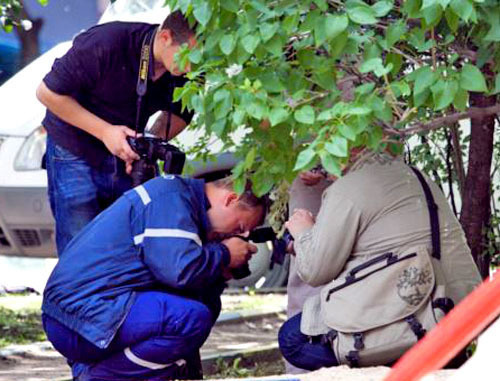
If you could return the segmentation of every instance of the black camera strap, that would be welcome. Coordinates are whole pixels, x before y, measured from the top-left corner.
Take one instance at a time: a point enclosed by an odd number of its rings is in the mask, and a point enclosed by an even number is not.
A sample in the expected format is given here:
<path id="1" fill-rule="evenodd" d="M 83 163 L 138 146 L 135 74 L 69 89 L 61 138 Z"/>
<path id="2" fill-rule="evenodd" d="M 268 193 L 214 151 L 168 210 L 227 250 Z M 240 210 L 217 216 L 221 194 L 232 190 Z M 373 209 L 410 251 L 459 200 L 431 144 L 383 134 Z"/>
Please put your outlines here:
<path id="1" fill-rule="evenodd" d="M 140 124 L 142 107 L 142 100 L 146 93 L 149 73 L 152 72 L 152 66 L 154 65 L 153 50 L 153 43 L 156 30 L 152 30 L 145 38 L 142 45 L 138 76 L 136 88 L 137 98 L 137 107 L 135 129 L 135 133 L 137 134 L 140 128 Z M 165 139 L 168 140 L 171 127 L 171 112 L 169 109 L 167 122 Z M 172 105 L 172 85 L 170 81 L 167 92 L 168 100 L 168 105 Z"/>
<path id="2" fill-rule="evenodd" d="M 425 179 L 421 173 L 416 167 L 410 166 L 410 167 L 415 174 L 419 181 L 421 185 L 424 192 L 428 208 L 431 229 L 432 249 L 432 256 L 439 260 L 441 255 L 440 236 L 440 227 L 438 213 L 438 207 L 435 201 L 430 188 Z"/>

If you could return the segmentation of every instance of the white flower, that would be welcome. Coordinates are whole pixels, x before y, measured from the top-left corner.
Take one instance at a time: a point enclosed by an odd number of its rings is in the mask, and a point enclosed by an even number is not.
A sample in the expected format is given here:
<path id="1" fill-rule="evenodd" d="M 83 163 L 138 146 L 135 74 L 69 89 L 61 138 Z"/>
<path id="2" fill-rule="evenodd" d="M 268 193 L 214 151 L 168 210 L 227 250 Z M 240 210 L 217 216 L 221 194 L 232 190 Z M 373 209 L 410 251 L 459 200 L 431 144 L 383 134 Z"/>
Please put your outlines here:
<path id="1" fill-rule="evenodd" d="M 225 71 L 229 78 L 230 78 L 239 74 L 242 70 L 242 65 L 234 64 L 230 65 Z"/>
<path id="2" fill-rule="evenodd" d="M 0 19 L 0 25 L 4 26 L 6 21 L 6 17 L 5 16 L 1 16 Z"/>
<path id="3" fill-rule="evenodd" d="M 22 28 L 26 31 L 27 31 L 31 30 L 33 25 L 31 21 L 29 20 L 21 20 L 21 22 L 20 24 Z"/>

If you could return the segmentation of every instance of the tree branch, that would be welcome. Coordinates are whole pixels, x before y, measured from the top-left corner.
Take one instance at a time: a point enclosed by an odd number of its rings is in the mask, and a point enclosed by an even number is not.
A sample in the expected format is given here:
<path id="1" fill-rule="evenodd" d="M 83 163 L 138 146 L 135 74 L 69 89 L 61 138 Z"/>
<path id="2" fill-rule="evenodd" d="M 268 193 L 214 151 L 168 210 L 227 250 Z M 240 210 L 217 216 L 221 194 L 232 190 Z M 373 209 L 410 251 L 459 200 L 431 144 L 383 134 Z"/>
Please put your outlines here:
<path id="1" fill-rule="evenodd" d="M 398 130 L 397 135 L 402 136 L 406 136 L 422 132 L 426 132 L 440 128 L 444 126 L 448 126 L 452 125 L 460 120 L 471 118 L 481 118 L 497 114 L 500 114 L 500 104 L 496 104 L 488 107 L 470 107 L 467 111 L 463 112 L 446 115 L 435 119 L 428 123 L 417 122 L 410 125 L 409 127 L 402 130 Z M 393 131 L 389 132 L 393 134 Z"/>

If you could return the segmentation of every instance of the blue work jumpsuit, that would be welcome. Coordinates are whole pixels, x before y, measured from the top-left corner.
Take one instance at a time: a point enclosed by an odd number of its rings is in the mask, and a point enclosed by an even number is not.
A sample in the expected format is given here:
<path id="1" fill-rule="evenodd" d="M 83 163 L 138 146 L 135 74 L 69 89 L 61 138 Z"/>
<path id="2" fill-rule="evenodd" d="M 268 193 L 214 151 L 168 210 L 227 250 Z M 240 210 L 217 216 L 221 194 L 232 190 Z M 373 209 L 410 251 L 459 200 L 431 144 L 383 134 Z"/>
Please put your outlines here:
<path id="1" fill-rule="evenodd" d="M 207 242 L 207 234 L 210 228 L 207 212 L 210 206 L 205 194 L 203 181 L 165 174 L 127 192 L 110 207 L 100 214 L 71 241 L 61 256 L 47 283 L 42 306 L 44 327 L 49 339 L 57 350 L 74 363 L 74 375 L 83 380 L 114 380 L 141 379 L 160 380 L 180 377 L 177 370 L 192 358 L 197 358 L 199 349 L 207 337 L 220 311 L 220 295 L 225 285 L 221 270 L 230 262 L 229 252 L 223 244 Z"/>

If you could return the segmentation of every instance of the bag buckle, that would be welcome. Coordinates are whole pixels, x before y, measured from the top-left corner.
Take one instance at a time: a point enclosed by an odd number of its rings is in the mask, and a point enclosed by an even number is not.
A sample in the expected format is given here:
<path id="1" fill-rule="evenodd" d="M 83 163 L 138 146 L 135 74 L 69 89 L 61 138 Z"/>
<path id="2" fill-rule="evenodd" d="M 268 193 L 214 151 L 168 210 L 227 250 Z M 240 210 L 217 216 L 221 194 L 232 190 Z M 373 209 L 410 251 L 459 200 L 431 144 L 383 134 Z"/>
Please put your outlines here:
<path id="1" fill-rule="evenodd" d="M 355 333 L 353 334 L 354 340 L 354 348 L 358 350 L 360 350 L 364 348 L 364 338 L 362 333 Z"/>
<path id="2" fill-rule="evenodd" d="M 346 357 L 346 359 L 349 363 L 352 368 L 356 368 L 359 367 L 359 361 L 360 359 L 358 351 L 350 351 Z"/>

